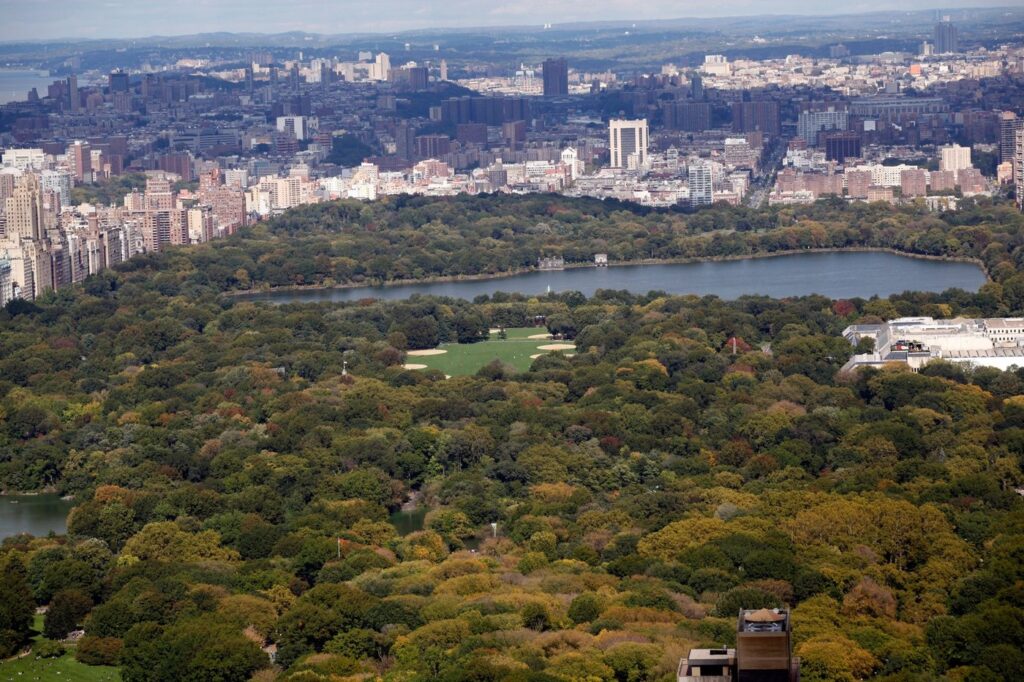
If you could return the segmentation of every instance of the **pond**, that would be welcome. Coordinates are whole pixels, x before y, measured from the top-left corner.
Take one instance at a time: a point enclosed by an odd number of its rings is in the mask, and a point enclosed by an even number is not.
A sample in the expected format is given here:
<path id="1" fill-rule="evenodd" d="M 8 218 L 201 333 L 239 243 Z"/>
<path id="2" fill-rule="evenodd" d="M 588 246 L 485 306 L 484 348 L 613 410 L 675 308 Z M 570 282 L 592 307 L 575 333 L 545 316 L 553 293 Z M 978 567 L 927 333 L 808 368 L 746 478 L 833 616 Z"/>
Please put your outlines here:
<path id="1" fill-rule="evenodd" d="M 0 496 L 0 539 L 23 533 L 29 533 L 38 537 L 44 537 L 52 531 L 57 534 L 65 534 L 67 516 L 74 504 L 74 500 L 66 500 L 55 494 L 40 494 L 36 495 L 8 495 Z"/>
<path id="2" fill-rule="evenodd" d="M 390 523 L 395 526 L 399 536 L 404 536 L 414 532 L 423 530 L 424 526 L 425 517 L 428 511 L 427 507 L 418 507 L 412 510 L 401 510 L 393 512 L 389 518 Z"/>
<path id="3" fill-rule="evenodd" d="M 258 300 L 277 303 L 346 301 L 366 298 L 403 299 L 415 294 L 442 296 L 471 300 L 476 296 L 506 291 L 536 296 L 545 292 L 579 291 L 590 297 L 598 289 L 626 290 L 640 294 L 656 291 L 678 294 L 716 295 L 726 300 L 750 294 L 777 298 L 815 294 L 821 294 L 833 299 L 878 296 L 884 297 L 907 290 L 937 292 L 953 287 L 975 292 L 987 281 L 980 267 L 972 263 L 928 260 L 883 252 L 850 252 L 797 254 L 738 260 L 667 264 L 626 265 L 603 268 L 575 268 L 559 271 L 538 271 L 494 279 L 415 283 L 392 286 L 272 291 L 243 296 L 244 300 Z"/>

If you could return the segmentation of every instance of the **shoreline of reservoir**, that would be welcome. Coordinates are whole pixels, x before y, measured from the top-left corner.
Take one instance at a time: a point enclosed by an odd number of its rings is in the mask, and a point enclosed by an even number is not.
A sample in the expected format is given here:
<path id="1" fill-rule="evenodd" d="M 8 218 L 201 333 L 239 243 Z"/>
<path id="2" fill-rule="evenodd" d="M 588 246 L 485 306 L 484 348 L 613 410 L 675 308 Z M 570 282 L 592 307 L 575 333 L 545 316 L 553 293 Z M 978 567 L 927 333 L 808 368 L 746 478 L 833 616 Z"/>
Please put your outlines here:
<path id="1" fill-rule="evenodd" d="M 578 269 L 593 269 L 597 267 L 591 262 L 571 262 L 560 269 L 548 270 L 532 267 L 494 273 L 455 275 L 438 275 L 421 278 L 411 278 L 381 281 L 373 279 L 335 284 L 287 285 L 255 289 L 226 291 L 223 295 L 233 298 L 262 300 L 267 295 L 336 290 L 384 288 L 432 284 L 494 281 L 528 274 Z M 725 262 L 779 258 L 805 254 L 858 253 L 884 253 L 909 258 L 928 261 L 972 264 L 978 267 L 987 283 L 992 281 L 991 275 L 981 259 L 963 256 L 945 256 L 908 252 L 886 247 L 831 247 L 827 248 L 792 249 L 746 254 L 665 258 L 653 258 L 608 262 L 608 268 L 636 266 L 686 264 Z"/>

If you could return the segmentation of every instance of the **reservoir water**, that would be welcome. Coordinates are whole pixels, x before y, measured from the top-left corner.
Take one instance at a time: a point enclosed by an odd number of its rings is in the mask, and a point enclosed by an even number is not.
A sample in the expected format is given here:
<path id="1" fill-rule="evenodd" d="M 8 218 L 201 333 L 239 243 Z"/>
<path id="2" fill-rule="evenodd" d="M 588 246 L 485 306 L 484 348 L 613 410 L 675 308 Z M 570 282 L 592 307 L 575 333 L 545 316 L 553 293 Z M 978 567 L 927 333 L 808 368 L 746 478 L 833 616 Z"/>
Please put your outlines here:
<path id="1" fill-rule="evenodd" d="M 640 294 L 656 291 L 678 294 L 716 295 L 724 299 L 735 299 L 744 295 L 764 295 L 777 298 L 815 294 L 821 294 L 834 299 L 879 296 L 884 297 L 907 290 L 937 292 L 952 288 L 976 292 L 986 281 L 983 271 L 976 264 L 920 259 L 883 252 L 830 252 L 786 255 L 764 258 L 672 264 L 627 265 L 604 268 L 575 268 L 559 271 L 538 271 L 494 279 L 415 283 L 391 286 L 271 291 L 247 295 L 245 299 L 279 303 L 344 301 L 368 298 L 401 299 L 416 294 L 443 296 L 470 300 L 479 295 L 506 291 L 536 296 L 545 292 L 579 291 L 590 297 L 598 289 L 626 290 Z"/>
<path id="2" fill-rule="evenodd" d="M 400 510 L 393 513 L 389 516 L 389 520 L 395 527 L 399 536 L 404 536 L 424 529 L 425 516 L 429 510 L 425 507 L 419 507 L 412 510 Z"/>
<path id="3" fill-rule="evenodd" d="M 23 533 L 29 533 L 38 537 L 44 537 L 52 531 L 58 534 L 65 534 L 67 516 L 74 504 L 72 500 L 65 500 L 56 494 L 40 494 L 36 495 L 8 495 L 0 496 L 0 539 Z"/>
<path id="4" fill-rule="evenodd" d="M 40 97 L 45 97 L 47 93 L 47 88 L 56 78 L 47 75 L 45 71 L 4 69 L 0 69 L 0 104 L 15 102 L 26 101 L 30 90 L 35 86 Z"/>

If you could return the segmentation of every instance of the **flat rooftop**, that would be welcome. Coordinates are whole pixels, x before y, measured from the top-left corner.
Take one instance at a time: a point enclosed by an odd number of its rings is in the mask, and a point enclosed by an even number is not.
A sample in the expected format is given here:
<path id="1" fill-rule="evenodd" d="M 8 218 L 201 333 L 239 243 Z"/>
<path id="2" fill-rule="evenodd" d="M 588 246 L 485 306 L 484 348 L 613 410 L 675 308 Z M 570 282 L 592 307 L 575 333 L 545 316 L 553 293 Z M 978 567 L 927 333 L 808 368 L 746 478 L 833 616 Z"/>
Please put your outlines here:
<path id="1" fill-rule="evenodd" d="M 964 359 L 987 358 L 1024 358 L 1024 348 L 1020 347 L 1002 348 L 995 347 L 990 349 L 980 350 L 957 350 L 945 351 L 941 354 L 944 359 Z"/>

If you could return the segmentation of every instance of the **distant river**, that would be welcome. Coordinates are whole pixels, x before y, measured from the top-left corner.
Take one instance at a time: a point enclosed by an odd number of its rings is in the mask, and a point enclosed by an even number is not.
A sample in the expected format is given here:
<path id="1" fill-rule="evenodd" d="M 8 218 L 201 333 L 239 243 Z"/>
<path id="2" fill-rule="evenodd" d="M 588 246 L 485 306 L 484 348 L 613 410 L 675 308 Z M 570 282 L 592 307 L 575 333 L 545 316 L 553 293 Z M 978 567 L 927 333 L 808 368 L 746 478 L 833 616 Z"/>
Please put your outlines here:
<path id="1" fill-rule="evenodd" d="M 40 494 L 36 495 L 8 495 L 0 496 L 0 539 L 23 533 L 29 533 L 37 537 L 44 537 L 51 531 L 58 534 L 66 533 L 66 518 L 75 502 L 69 500 L 65 500 L 56 494 Z"/>
<path id="2" fill-rule="evenodd" d="M 453 297 L 470 300 L 479 295 L 500 292 L 515 292 L 529 295 L 578 290 L 589 297 L 598 289 L 627 290 L 641 295 L 657 290 L 673 294 L 716 295 L 726 300 L 750 294 L 782 297 L 821 294 L 834 299 L 879 296 L 884 297 L 907 290 L 937 292 L 953 287 L 975 292 L 987 281 L 980 267 L 970 263 L 918 259 L 884 252 L 856 252 L 850 251 L 785 255 L 729 261 L 713 261 L 677 264 L 628 265 L 603 268 L 573 268 L 561 271 L 531 272 L 497 279 L 418 283 L 391 286 L 273 291 L 243 296 L 244 300 L 258 300 L 276 303 L 344 301 L 367 298 L 402 299 L 417 294 Z"/>
<path id="3" fill-rule="evenodd" d="M 40 97 L 46 97 L 48 87 L 56 78 L 47 75 L 46 71 L 0 69 L 0 104 L 27 100 L 29 91 L 35 86 Z"/>

